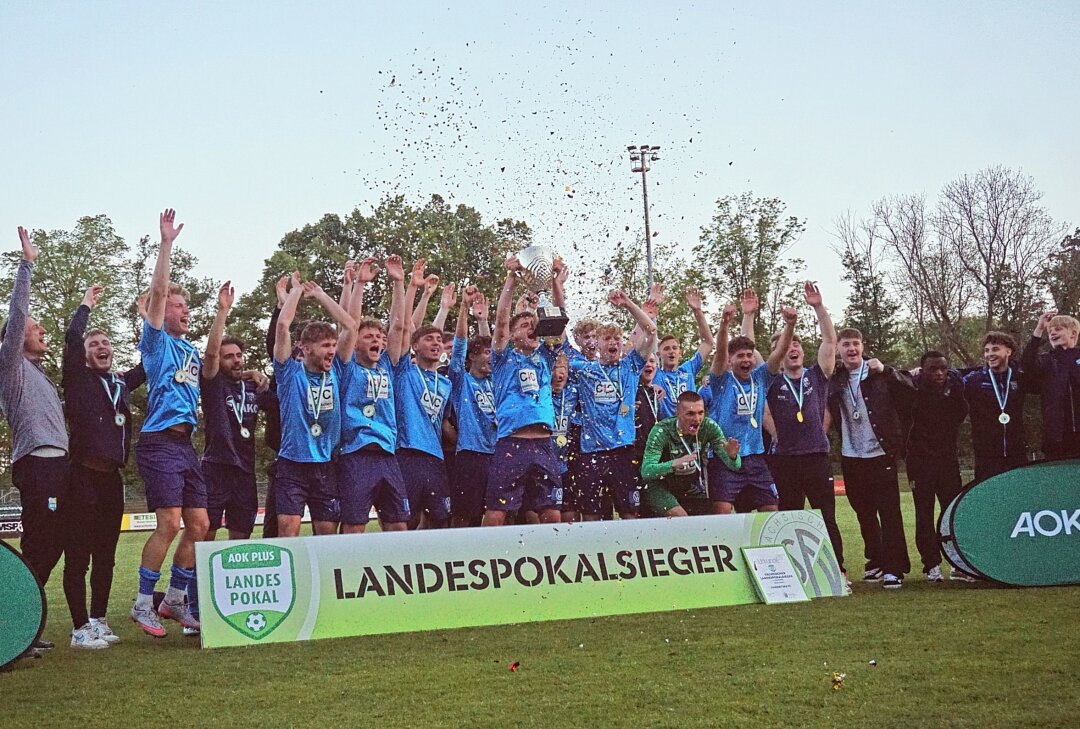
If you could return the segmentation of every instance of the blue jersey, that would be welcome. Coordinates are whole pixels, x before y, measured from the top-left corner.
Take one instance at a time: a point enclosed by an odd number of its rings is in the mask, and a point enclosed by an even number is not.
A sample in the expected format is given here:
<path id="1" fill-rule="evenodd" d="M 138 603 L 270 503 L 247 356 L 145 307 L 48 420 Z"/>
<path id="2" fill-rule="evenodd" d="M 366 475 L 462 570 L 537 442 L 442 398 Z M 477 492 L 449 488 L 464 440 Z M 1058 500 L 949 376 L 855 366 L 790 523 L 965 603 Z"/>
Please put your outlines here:
<path id="1" fill-rule="evenodd" d="M 392 370 L 395 389 L 395 408 L 398 425 L 397 447 L 418 450 L 443 460 L 443 452 L 441 443 L 443 415 L 450 396 L 450 380 L 436 371 L 421 370 L 410 358 L 408 354 L 404 354 Z"/>
<path id="2" fill-rule="evenodd" d="M 158 432 L 179 424 L 197 425 L 197 411 L 200 391 L 199 386 L 201 359 L 195 347 L 185 339 L 172 336 L 144 321 L 142 333 L 138 348 L 142 356 L 142 364 L 146 374 L 148 395 L 147 414 L 142 426 L 142 432 Z"/>
<path id="3" fill-rule="evenodd" d="M 542 425 L 554 430 L 554 412 L 551 389 L 551 372 L 556 352 L 543 343 L 530 356 L 519 352 L 509 343 L 502 351 L 492 350 L 492 375 L 495 389 L 498 438 L 508 437 L 516 431 L 531 425 Z"/>
<path id="4" fill-rule="evenodd" d="M 603 365 L 598 361 L 591 361 L 576 357 L 570 361 L 570 367 L 578 376 L 578 397 L 584 416 L 581 434 L 581 452 L 586 453 L 605 451 L 634 444 L 635 435 L 634 405 L 641 372 L 646 362 L 637 351 L 633 350 L 616 364 Z"/>
<path id="5" fill-rule="evenodd" d="M 340 393 L 343 363 L 335 356 L 330 372 L 309 372 L 301 362 L 291 359 L 283 363 L 273 360 L 273 369 L 276 380 L 281 422 L 281 442 L 278 456 L 296 462 L 326 463 L 330 461 L 341 432 L 342 411 Z M 315 423 L 318 427 L 319 435 L 314 435 L 310 430 Z"/>
<path id="6" fill-rule="evenodd" d="M 703 365 L 703 358 L 699 351 L 695 355 L 680 365 L 674 371 L 666 371 L 660 368 L 654 373 L 653 383 L 663 388 L 665 392 L 664 397 L 659 400 L 657 418 L 661 420 L 674 416 L 678 397 L 682 392 L 695 390 L 697 375 Z"/>
<path id="7" fill-rule="evenodd" d="M 456 414 L 458 435 L 456 451 L 465 450 L 489 454 L 494 453 L 497 429 L 495 414 L 495 399 L 491 378 L 477 379 L 464 368 L 469 340 L 455 337 L 448 373 L 452 385 L 451 404 Z"/>
<path id="8" fill-rule="evenodd" d="M 737 439 L 740 443 L 740 456 L 764 454 L 762 431 L 764 411 L 768 389 L 777 376 L 768 372 L 767 363 L 762 363 L 754 368 L 748 381 L 742 382 L 729 370 L 718 377 L 710 374 L 708 384 L 712 395 L 708 411 L 709 416 L 719 424 L 726 437 Z"/>
<path id="9" fill-rule="evenodd" d="M 356 361 L 355 356 L 343 365 L 342 388 L 342 399 L 344 406 L 341 435 L 341 452 L 347 455 L 373 443 L 391 455 L 396 451 L 398 431 L 395 408 L 394 388 L 391 375 L 393 367 L 388 355 L 384 351 L 374 368 L 365 367 Z"/>

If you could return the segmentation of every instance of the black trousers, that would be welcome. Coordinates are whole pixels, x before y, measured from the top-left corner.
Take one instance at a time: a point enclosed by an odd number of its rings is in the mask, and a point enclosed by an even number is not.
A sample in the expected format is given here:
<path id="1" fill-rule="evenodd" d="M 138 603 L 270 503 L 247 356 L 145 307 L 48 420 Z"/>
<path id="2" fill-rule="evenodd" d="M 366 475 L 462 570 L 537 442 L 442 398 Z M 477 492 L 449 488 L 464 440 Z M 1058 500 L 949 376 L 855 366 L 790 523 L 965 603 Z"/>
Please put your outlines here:
<path id="1" fill-rule="evenodd" d="M 69 461 L 67 457 L 45 458 L 27 455 L 15 462 L 12 471 L 12 483 L 20 492 L 23 535 L 21 541 L 22 554 L 40 582 L 44 586 L 63 553 L 63 511 L 69 484 Z"/>
<path id="2" fill-rule="evenodd" d="M 840 569 L 844 571 L 843 543 L 835 518 L 835 499 L 830 461 L 827 453 L 791 456 L 777 455 L 768 456 L 768 462 L 779 496 L 779 511 L 803 510 L 808 499 L 811 508 L 820 510 Z"/>
<path id="3" fill-rule="evenodd" d="M 886 455 L 874 458 L 857 458 L 843 457 L 841 463 L 848 499 L 857 516 L 864 545 L 867 569 L 876 568 L 899 577 L 911 570 L 900 504 L 898 479 L 895 459 Z"/>
<path id="4" fill-rule="evenodd" d="M 124 488 L 120 471 L 100 472 L 75 463 L 71 467 L 71 481 L 65 511 L 65 561 L 63 575 L 63 585 L 74 628 L 80 628 L 88 622 L 89 617 L 105 618 L 113 579 L 115 556 L 124 510 Z M 91 601 L 89 615 L 86 604 L 86 573 L 90 568 Z"/>
<path id="5" fill-rule="evenodd" d="M 945 459 L 937 460 L 917 461 L 908 458 L 908 477 L 912 484 L 913 497 L 915 509 L 915 534 L 916 544 L 923 566 L 924 573 L 941 564 L 941 553 L 935 514 L 935 498 L 943 511 L 961 491 L 962 483 L 958 461 Z"/>
<path id="6" fill-rule="evenodd" d="M 1017 456 L 1008 457 L 994 456 L 985 456 L 976 454 L 974 461 L 974 482 L 979 482 L 1022 465 L 1027 462 L 1026 456 L 1022 454 Z"/>
<path id="7" fill-rule="evenodd" d="M 278 524 L 276 508 L 275 477 L 277 460 L 276 457 L 269 465 L 267 469 L 268 482 L 265 505 L 264 506 L 264 518 L 262 534 L 262 538 L 276 538 L 278 535 Z"/>

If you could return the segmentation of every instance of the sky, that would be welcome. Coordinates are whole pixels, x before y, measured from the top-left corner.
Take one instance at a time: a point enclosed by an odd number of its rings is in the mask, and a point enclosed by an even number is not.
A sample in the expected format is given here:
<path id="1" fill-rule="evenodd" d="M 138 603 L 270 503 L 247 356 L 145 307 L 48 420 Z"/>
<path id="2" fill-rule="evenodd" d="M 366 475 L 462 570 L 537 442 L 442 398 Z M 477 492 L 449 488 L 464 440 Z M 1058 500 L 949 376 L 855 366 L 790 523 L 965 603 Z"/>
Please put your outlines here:
<path id="1" fill-rule="evenodd" d="M 0 229 L 17 249 L 16 226 L 69 230 L 81 216 L 105 213 L 129 242 L 156 231 L 156 212 L 173 206 L 186 226 L 178 243 L 200 258 L 198 272 L 249 291 L 282 235 L 330 213 L 367 212 L 389 193 L 421 204 L 433 193 L 477 208 L 488 222 L 511 216 L 531 224 L 535 241 L 562 251 L 572 267 L 597 268 L 615 246 L 632 245 L 643 235 L 640 178 L 632 174 L 625 147 L 646 142 L 662 148 L 648 179 L 654 239 L 690 249 L 711 217 L 718 197 L 745 192 L 782 199 L 807 229 L 789 253 L 807 260 L 807 277 L 820 281 L 831 309 L 841 309 L 846 292 L 833 246 L 836 219 L 849 212 L 859 217 L 884 195 L 916 193 L 933 200 L 948 181 L 996 164 L 1024 170 L 1044 193 L 1043 204 L 1062 225 L 1080 222 L 1079 64 L 1074 55 L 1080 3 L 929 2 L 617 3 L 394 2 L 246 3 L 53 2 L 6 0 L 0 6 L 0 96 L 7 104 L 0 140 Z"/>

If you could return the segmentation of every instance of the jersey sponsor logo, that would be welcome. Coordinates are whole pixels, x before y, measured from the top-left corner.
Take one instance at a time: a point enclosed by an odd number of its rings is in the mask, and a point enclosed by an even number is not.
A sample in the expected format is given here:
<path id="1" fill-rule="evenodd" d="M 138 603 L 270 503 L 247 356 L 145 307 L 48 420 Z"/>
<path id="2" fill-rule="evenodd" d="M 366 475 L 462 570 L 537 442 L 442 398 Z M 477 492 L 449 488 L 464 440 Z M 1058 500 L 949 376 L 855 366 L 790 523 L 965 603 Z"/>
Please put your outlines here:
<path id="1" fill-rule="evenodd" d="M 598 404 L 613 404 L 619 402 L 619 394 L 617 389 L 613 383 L 602 381 L 595 383 L 593 393 L 594 401 Z"/>
<path id="2" fill-rule="evenodd" d="M 735 394 L 736 406 L 736 414 L 741 415 L 752 415 L 754 402 L 750 393 L 744 393 L 738 392 Z"/>
<path id="3" fill-rule="evenodd" d="M 442 413 L 442 407 L 445 399 L 442 395 L 433 393 L 429 391 L 422 391 L 420 398 L 421 404 L 428 418 L 434 421 L 440 418 Z"/>
<path id="4" fill-rule="evenodd" d="M 477 406 L 480 411 L 491 416 L 495 414 L 495 404 L 494 399 L 491 393 L 484 389 L 477 389 L 475 392 L 475 401 Z"/>
<path id="5" fill-rule="evenodd" d="M 569 417 L 565 415 L 559 416 L 558 414 L 555 419 L 555 433 L 565 435 L 568 429 Z"/>
<path id="6" fill-rule="evenodd" d="M 316 403 L 320 414 L 334 410 L 334 386 L 328 381 L 325 386 L 318 384 L 309 384 L 308 411 L 313 416 L 312 403 Z"/>
<path id="7" fill-rule="evenodd" d="M 535 393 L 539 392 L 539 382 L 537 372 L 532 369 L 518 369 L 518 381 L 519 387 L 522 393 Z"/>
<path id="8" fill-rule="evenodd" d="M 258 405 L 250 395 L 244 402 L 244 415 L 257 415 L 258 411 Z M 235 412 L 237 405 L 237 400 L 232 393 L 226 395 L 225 400 L 226 406 Z"/>
<path id="9" fill-rule="evenodd" d="M 381 373 L 374 375 L 368 374 L 367 379 L 366 398 L 373 401 L 381 399 L 388 399 L 388 395 L 390 383 L 388 375 Z"/>

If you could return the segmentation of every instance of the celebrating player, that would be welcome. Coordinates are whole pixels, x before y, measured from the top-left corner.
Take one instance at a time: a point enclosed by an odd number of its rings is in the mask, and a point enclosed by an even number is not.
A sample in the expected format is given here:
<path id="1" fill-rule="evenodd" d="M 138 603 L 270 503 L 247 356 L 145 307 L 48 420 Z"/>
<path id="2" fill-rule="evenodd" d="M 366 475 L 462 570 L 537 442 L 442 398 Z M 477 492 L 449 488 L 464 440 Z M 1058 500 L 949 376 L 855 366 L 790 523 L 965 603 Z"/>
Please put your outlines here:
<path id="1" fill-rule="evenodd" d="M 1025 463 L 1027 459 L 1027 446 L 1024 423 L 1024 404 L 1029 382 L 1013 358 L 1018 346 L 1012 336 L 1002 332 L 992 331 L 983 337 L 983 353 L 985 366 L 965 373 L 964 382 L 965 397 L 970 409 L 975 481 L 980 481 Z"/>
<path id="2" fill-rule="evenodd" d="M 1033 389 L 1041 393 L 1043 434 L 1042 449 L 1047 459 L 1055 459 L 1080 457 L 1080 366 L 1080 348 L 1076 345 L 1080 332 L 1080 321 L 1070 316 L 1047 312 L 1040 317 L 1031 338 L 1025 347 L 1021 361 L 1025 377 L 1030 379 Z M 1039 353 L 1045 337 L 1050 345 L 1050 352 Z"/>
<path id="3" fill-rule="evenodd" d="M 701 292 L 695 288 L 689 288 L 686 293 L 686 301 L 697 322 L 699 344 L 695 355 L 681 363 L 682 351 L 678 338 L 670 335 L 663 337 L 659 343 L 659 353 L 660 367 L 655 373 L 653 381 L 665 390 L 665 396 L 658 402 L 658 417 L 662 419 L 674 416 L 677 398 L 683 392 L 696 389 L 697 376 L 704 366 L 713 349 L 714 339 L 702 309 L 703 303 Z"/>

